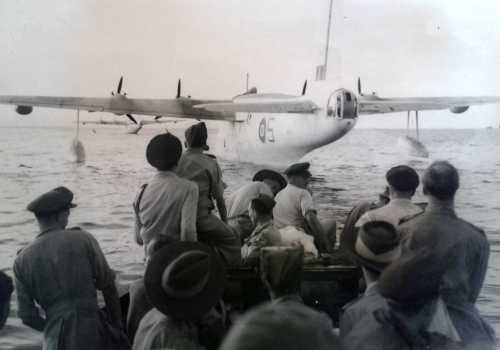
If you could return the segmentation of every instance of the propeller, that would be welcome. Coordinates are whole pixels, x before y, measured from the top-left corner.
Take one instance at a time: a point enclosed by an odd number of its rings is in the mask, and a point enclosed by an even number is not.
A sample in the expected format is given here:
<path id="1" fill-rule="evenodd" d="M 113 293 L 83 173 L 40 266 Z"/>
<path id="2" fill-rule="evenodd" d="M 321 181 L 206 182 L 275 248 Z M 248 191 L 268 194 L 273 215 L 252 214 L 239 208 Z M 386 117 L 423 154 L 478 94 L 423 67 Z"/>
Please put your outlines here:
<path id="1" fill-rule="evenodd" d="M 156 121 L 157 121 L 164 116 L 160 115 L 157 115 L 159 116 L 155 116 L 154 119 Z"/>
<path id="2" fill-rule="evenodd" d="M 120 94 L 121 92 L 123 81 L 123 77 L 122 75 L 119 81 L 117 89 L 117 93 Z"/>
<path id="3" fill-rule="evenodd" d="M 306 92 L 307 88 L 307 80 L 305 80 L 302 90 L 302 96 L 304 96 Z"/>
<path id="4" fill-rule="evenodd" d="M 358 93 L 361 97 L 363 94 L 362 95 L 361 81 L 359 76 L 358 78 L 357 85 L 358 89 Z"/>
<path id="5" fill-rule="evenodd" d="M 126 114 L 126 115 L 129 119 L 130 120 L 134 123 L 137 124 L 139 124 L 134 117 L 130 114 Z"/>
<path id="6" fill-rule="evenodd" d="M 177 93 L 176 98 L 180 98 L 181 96 L 181 79 L 178 80 L 177 89 Z"/>

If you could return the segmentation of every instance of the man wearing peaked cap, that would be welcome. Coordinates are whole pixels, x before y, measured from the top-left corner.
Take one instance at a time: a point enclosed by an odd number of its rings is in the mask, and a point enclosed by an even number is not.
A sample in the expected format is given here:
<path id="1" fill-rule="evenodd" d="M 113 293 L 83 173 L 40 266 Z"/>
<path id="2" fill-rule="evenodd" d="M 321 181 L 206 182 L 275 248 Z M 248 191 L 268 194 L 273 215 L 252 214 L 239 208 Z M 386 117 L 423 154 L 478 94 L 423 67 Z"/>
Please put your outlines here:
<path id="1" fill-rule="evenodd" d="M 291 165 L 284 172 L 288 179 L 288 183 L 286 187 L 278 193 L 275 199 L 276 203 L 273 212 L 275 224 L 279 230 L 288 226 L 292 226 L 314 237 L 314 242 L 320 252 L 327 252 L 332 250 L 335 244 L 335 234 L 336 228 L 335 221 L 328 221 L 320 222 L 317 216 L 317 211 L 313 202 L 312 196 L 308 189 L 308 186 L 312 175 L 309 170 L 310 163 L 305 162 Z"/>
<path id="2" fill-rule="evenodd" d="M 378 279 L 380 275 L 389 264 L 401 257 L 400 235 L 392 224 L 384 221 L 372 221 L 363 225 L 359 230 L 349 231 L 349 234 L 341 237 L 341 244 L 347 251 L 355 262 L 361 266 L 367 287 L 363 296 L 355 301 L 344 306 L 343 313 L 340 320 L 340 332 L 341 338 L 345 338 L 364 315 L 377 309 L 387 307 L 387 303 L 381 295 L 378 289 Z"/>
<path id="3" fill-rule="evenodd" d="M 267 169 L 263 169 L 255 173 L 251 182 L 242 186 L 234 192 L 226 199 L 226 203 L 228 210 L 228 224 L 235 229 L 238 233 L 242 242 L 252 233 L 254 227 L 248 215 L 248 210 L 250 202 L 253 198 L 256 198 L 260 195 L 265 195 L 272 198 L 285 187 L 287 183 L 284 177 L 279 173 L 273 170 Z"/>
<path id="4" fill-rule="evenodd" d="M 79 229 L 66 229 L 71 208 L 76 206 L 72 203 L 73 193 L 65 187 L 58 187 L 38 197 L 29 204 L 26 208 L 35 214 L 39 225 L 40 231 L 35 239 L 18 253 L 13 266 L 18 303 L 18 315 L 24 323 L 34 329 L 44 333 L 43 348 L 48 350 L 65 349 L 103 349 L 112 347 L 110 335 L 106 334 L 111 327 L 115 328 L 114 334 L 121 334 L 125 337 L 122 329 L 120 305 L 116 288 L 114 283 L 115 275 L 109 266 L 95 238 L 89 233 Z M 102 291 L 111 324 L 106 328 L 99 315 L 96 289 Z M 36 306 L 35 301 L 44 312 L 43 316 Z"/>
<path id="5" fill-rule="evenodd" d="M 423 209 L 410 201 L 419 185 L 419 176 L 413 168 L 405 165 L 400 165 L 391 168 L 386 174 L 386 179 L 389 189 L 389 203 L 382 207 L 367 212 L 360 217 L 355 226 L 359 227 L 368 222 L 377 220 L 388 221 L 397 227 L 403 219 L 422 213 Z"/>
<path id="6" fill-rule="evenodd" d="M 199 241 L 203 242 L 215 248 L 221 255 L 226 263 L 230 265 L 238 265 L 241 261 L 241 252 L 240 254 L 241 243 L 237 233 L 227 224 L 227 211 L 223 195 L 225 185 L 222 179 L 222 172 L 217 161 L 214 157 L 204 153 L 207 148 L 206 125 L 202 122 L 190 127 L 186 132 L 186 143 L 187 149 L 180 159 L 175 172 L 181 177 L 194 182 L 198 185 L 198 200 L 196 226 Z M 219 218 L 212 213 L 214 206 L 215 201 L 220 218 Z"/>

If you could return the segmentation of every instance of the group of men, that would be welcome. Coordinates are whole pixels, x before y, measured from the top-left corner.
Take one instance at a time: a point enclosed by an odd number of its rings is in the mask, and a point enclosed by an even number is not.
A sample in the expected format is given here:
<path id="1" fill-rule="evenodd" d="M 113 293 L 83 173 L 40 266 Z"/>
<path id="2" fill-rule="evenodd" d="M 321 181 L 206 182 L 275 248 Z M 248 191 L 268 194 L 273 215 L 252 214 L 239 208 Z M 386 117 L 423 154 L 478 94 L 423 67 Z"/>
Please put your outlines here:
<path id="1" fill-rule="evenodd" d="M 311 178 L 308 163 L 294 164 L 284 171 L 287 180 L 277 172 L 265 169 L 255 174 L 253 181 L 241 187 L 225 199 L 222 172 L 215 158 L 207 153 L 207 129 L 203 122 L 186 129 L 185 153 L 179 139 L 170 133 L 155 136 L 147 146 L 146 159 L 157 171 L 139 191 L 133 204 L 135 216 L 135 241 L 144 247 L 146 268 L 144 277 L 130 285 L 130 304 L 125 323 L 122 317 L 114 275 L 93 235 L 80 229 L 67 229 L 70 209 L 74 207 L 72 192 L 63 186 L 39 196 L 27 206 L 39 223 L 40 231 L 35 240 L 19 252 L 13 266 L 19 307 L 18 314 L 25 324 L 44 333 L 44 349 L 122 349 L 147 350 L 161 348 L 188 349 L 266 349 L 272 347 L 287 349 L 305 348 L 328 349 L 422 349 L 426 348 L 469 349 L 495 349 L 495 336 L 475 307 L 488 264 L 489 246 L 484 232 L 457 217 L 454 211 L 454 197 L 459 185 L 458 171 L 449 162 L 435 162 L 426 170 L 422 180 L 424 193 L 428 198 L 427 206 L 413 204 L 411 200 L 421 180 L 415 170 L 407 166 L 397 166 L 386 172 L 387 188 L 377 203 L 362 203 L 349 214 L 341 236 L 340 249 L 361 267 L 366 288 L 361 297 L 345 306 L 340 321 L 340 338 L 334 333 L 329 317 L 303 305 L 300 295 L 301 276 L 307 244 L 300 240 L 292 242 L 285 237 L 291 227 L 310 240 L 319 252 L 330 253 L 335 245 L 335 225 L 319 221 L 308 185 Z M 231 322 L 222 298 L 226 284 L 225 269 L 242 264 L 260 265 L 261 278 L 273 302 L 248 312 L 226 333 Z M 98 308 L 96 290 L 103 292 L 106 313 Z"/>

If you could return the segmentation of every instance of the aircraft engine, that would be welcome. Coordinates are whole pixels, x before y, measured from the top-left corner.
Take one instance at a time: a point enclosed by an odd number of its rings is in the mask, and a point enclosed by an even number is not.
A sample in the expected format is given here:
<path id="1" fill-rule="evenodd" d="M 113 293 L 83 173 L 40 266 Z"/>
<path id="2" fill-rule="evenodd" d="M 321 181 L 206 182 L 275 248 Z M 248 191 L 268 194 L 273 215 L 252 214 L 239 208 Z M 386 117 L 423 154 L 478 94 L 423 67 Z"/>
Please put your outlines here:
<path id="1" fill-rule="evenodd" d="M 21 115 L 27 115 L 33 112 L 33 107 L 31 106 L 21 106 L 21 105 L 16 107 L 16 112 Z"/>
<path id="2" fill-rule="evenodd" d="M 469 109 L 469 106 L 454 106 L 456 107 L 451 107 L 450 110 L 453 113 L 458 114 L 463 113 Z"/>
<path id="3" fill-rule="evenodd" d="M 358 117 L 358 107 L 357 98 L 355 94 L 351 91 L 344 89 L 340 89 L 331 94 L 328 100 L 327 112 L 329 116 L 341 119 L 354 119 Z"/>

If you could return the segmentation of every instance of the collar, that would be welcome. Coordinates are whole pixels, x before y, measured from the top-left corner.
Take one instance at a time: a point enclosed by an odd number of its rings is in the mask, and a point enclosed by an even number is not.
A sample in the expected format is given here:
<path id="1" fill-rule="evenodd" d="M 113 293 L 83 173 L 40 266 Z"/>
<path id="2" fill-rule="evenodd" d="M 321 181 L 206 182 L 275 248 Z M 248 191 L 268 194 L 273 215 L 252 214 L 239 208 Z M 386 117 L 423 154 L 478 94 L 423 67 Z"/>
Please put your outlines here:
<path id="1" fill-rule="evenodd" d="M 201 148 L 188 148 L 185 152 L 185 153 L 202 154 L 203 154 L 203 149 Z"/>
<path id="2" fill-rule="evenodd" d="M 177 175 L 174 171 L 170 170 L 165 170 L 167 171 L 158 171 L 157 174 L 161 176 L 164 176 L 177 177 Z"/>
<path id="3" fill-rule="evenodd" d="M 391 199 L 388 204 L 390 206 L 407 206 L 411 205 L 412 206 L 414 205 L 410 199 L 404 198 L 393 198 L 395 199 Z"/>
<path id="4" fill-rule="evenodd" d="M 365 290 L 364 295 L 366 296 L 375 294 L 377 291 L 377 289 L 378 281 L 373 281 L 375 282 L 368 283 Z"/>
<path id="5" fill-rule="evenodd" d="M 48 234 L 46 233 L 51 233 L 53 232 L 61 229 L 60 227 L 54 226 L 55 227 L 50 227 L 40 232 L 36 237 L 37 238 L 38 238 L 42 236 Z"/>
<path id="6" fill-rule="evenodd" d="M 265 229 L 269 227 L 273 224 L 272 220 L 269 220 L 269 221 L 262 223 L 257 224 L 253 232 L 252 236 L 257 234 L 264 230 Z"/>
<path id="7" fill-rule="evenodd" d="M 456 217 L 456 214 L 453 206 L 445 205 L 441 205 L 432 201 L 429 201 L 429 203 L 427 206 L 425 210 L 427 213 L 436 214 L 446 215 L 454 217 Z"/>

